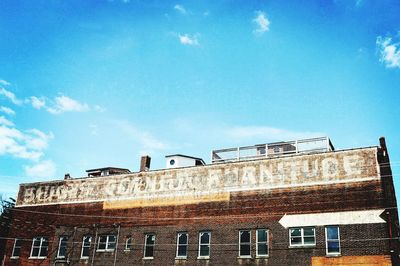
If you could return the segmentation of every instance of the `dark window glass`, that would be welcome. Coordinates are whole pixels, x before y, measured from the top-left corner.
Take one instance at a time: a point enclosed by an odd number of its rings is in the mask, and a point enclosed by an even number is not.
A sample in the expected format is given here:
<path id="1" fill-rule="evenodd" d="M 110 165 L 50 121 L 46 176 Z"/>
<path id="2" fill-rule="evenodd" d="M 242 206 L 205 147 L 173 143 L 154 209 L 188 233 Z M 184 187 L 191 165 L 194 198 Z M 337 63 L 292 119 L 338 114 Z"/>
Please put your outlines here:
<path id="1" fill-rule="evenodd" d="M 240 249 L 239 256 L 250 256 L 251 254 L 251 234 L 249 230 L 243 230 L 239 232 Z"/>
<path id="2" fill-rule="evenodd" d="M 265 229 L 258 229 L 257 232 L 257 256 L 267 256 L 268 254 L 268 231 Z"/>
<path id="3" fill-rule="evenodd" d="M 188 236 L 188 234 L 186 233 L 178 233 L 177 238 L 177 257 L 186 257 L 187 255 Z"/>
<path id="4" fill-rule="evenodd" d="M 22 244 L 22 240 L 17 238 L 16 240 L 15 238 L 13 253 L 12 252 L 12 257 L 19 257 L 20 255 L 21 248 Z"/>
<path id="5" fill-rule="evenodd" d="M 155 235 L 153 234 L 147 234 L 145 237 L 145 244 L 144 257 L 154 257 L 154 251 L 155 239 Z"/>
<path id="6" fill-rule="evenodd" d="M 66 255 L 67 248 L 67 244 L 68 238 L 65 236 L 61 236 L 63 237 L 60 237 L 59 243 L 59 247 L 57 256 L 61 258 L 64 258 Z"/>

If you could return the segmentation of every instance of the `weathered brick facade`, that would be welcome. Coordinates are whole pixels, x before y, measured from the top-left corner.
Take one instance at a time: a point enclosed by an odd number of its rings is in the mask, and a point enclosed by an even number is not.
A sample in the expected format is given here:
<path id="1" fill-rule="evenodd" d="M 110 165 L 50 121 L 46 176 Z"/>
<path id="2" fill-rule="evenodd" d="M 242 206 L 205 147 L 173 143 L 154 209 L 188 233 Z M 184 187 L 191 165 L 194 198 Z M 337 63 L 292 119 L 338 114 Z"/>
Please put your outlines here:
<path id="1" fill-rule="evenodd" d="M 374 147 L 306 155 L 302 154 L 290 156 L 185 168 L 134 173 L 127 175 L 69 180 L 21 185 L 6 251 L 5 265 L 326 265 L 349 265 L 353 264 L 374 265 L 397 265 L 399 252 L 397 209 L 389 160 L 383 139 L 380 147 Z M 292 227 L 301 228 L 315 228 L 314 245 L 291 245 L 289 233 Z M 327 255 L 325 227 L 338 226 L 340 233 L 340 253 L 333 256 Z M 47 237 L 49 242 L 47 256 L 31 257 L 33 237 Z M 268 229 L 268 257 L 257 257 L 257 229 Z M 239 257 L 239 230 L 249 230 L 251 234 L 251 255 Z M 209 258 L 198 258 L 199 246 L 199 232 L 211 232 Z M 187 257 L 176 259 L 177 232 L 186 232 L 188 236 Z M 118 240 L 116 249 L 98 250 L 101 235 L 115 235 Z M 154 256 L 144 259 L 145 234 L 155 234 Z M 65 258 L 57 258 L 60 236 L 68 236 Z M 84 236 L 92 236 L 88 258 L 82 258 L 82 242 Z M 15 238 L 23 239 L 19 258 L 12 258 Z M 125 250 L 125 240 L 129 235 L 132 240 L 131 250 Z"/>

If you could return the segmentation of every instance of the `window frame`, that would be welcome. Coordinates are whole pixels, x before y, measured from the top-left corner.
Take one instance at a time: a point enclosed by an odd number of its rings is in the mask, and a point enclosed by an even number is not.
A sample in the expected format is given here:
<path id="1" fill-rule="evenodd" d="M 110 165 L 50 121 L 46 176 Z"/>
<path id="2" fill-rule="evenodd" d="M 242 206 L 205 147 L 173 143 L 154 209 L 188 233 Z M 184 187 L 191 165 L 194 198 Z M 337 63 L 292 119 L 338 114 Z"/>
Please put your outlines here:
<path id="1" fill-rule="evenodd" d="M 325 237 L 326 251 L 326 255 L 329 256 L 340 256 L 341 254 L 341 249 L 340 230 L 339 226 L 332 225 L 330 226 L 325 226 Z M 328 239 L 328 228 L 335 228 L 337 229 L 337 233 L 338 237 L 337 239 Z M 338 243 L 338 247 L 339 251 L 337 252 L 329 252 L 328 248 L 329 244 L 328 242 L 336 242 Z"/>
<path id="2" fill-rule="evenodd" d="M 125 242 L 124 251 L 130 251 L 132 248 L 132 237 L 133 236 L 130 235 L 126 236 Z"/>
<path id="3" fill-rule="evenodd" d="M 251 241 L 251 230 L 245 229 L 241 230 L 239 230 L 239 258 L 251 258 L 251 246 L 252 248 Z M 241 255 L 242 249 L 241 251 L 241 246 L 243 245 L 247 245 L 249 246 L 249 250 L 250 254 L 248 255 Z M 243 242 L 242 244 L 241 237 L 241 233 L 243 232 L 248 232 L 249 234 L 249 242 Z"/>
<path id="4" fill-rule="evenodd" d="M 189 234 L 186 232 L 178 232 L 177 234 L 176 257 L 178 259 L 187 259 L 188 253 L 188 252 Z M 179 250 L 180 246 L 184 246 L 186 247 L 186 251 L 184 256 L 180 256 L 179 254 Z M 179 241 L 180 236 L 183 236 L 181 235 L 186 235 L 186 243 L 184 244 L 180 244 Z"/>
<path id="5" fill-rule="evenodd" d="M 61 259 L 65 258 L 66 256 L 67 255 L 61 256 L 60 257 L 61 244 L 64 238 L 65 240 L 65 253 L 67 253 L 67 247 L 68 237 L 66 236 L 60 236 L 59 239 L 57 251 L 57 255 L 56 258 Z"/>
<path id="6" fill-rule="evenodd" d="M 92 236 L 88 235 L 84 235 L 86 236 L 83 236 L 82 240 L 82 244 L 81 253 L 80 259 L 89 259 L 90 257 L 90 250 L 92 242 Z M 87 256 L 83 256 L 84 250 L 86 247 L 88 250 L 89 255 Z M 87 238 L 89 239 L 88 243 L 90 244 L 86 245 L 85 244 L 85 239 Z"/>
<path id="7" fill-rule="evenodd" d="M 49 241 L 48 237 L 40 236 L 38 237 L 34 237 L 32 241 L 32 243 L 30 255 L 29 259 L 46 259 L 48 255 Z M 39 246 L 35 248 L 38 248 L 38 254 L 37 256 L 33 256 L 33 252 L 34 248 L 35 240 L 39 240 Z M 42 250 L 44 248 L 43 245 L 44 242 L 47 242 L 46 252 L 46 256 L 41 256 Z"/>
<path id="8" fill-rule="evenodd" d="M 13 247 L 11 259 L 18 259 L 20 256 L 20 254 L 22 246 L 22 241 L 24 241 L 20 238 L 15 238 Z M 19 253 L 17 257 L 15 254 L 16 247 L 17 248 L 19 249 Z M 17 246 L 17 241 L 19 244 L 19 246 Z"/>
<path id="9" fill-rule="evenodd" d="M 267 229 L 259 228 L 261 229 L 256 229 L 256 257 L 269 257 L 269 230 Z M 266 237 L 266 241 L 259 241 L 258 236 L 258 232 L 261 231 L 265 231 Z M 259 254 L 259 244 L 265 244 L 266 246 L 266 254 Z"/>
<path id="10" fill-rule="evenodd" d="M 116 249 L 117 237 L 118 236 L 110 234 L 108 235 L 102 235 L 98 236 L 98 241 L 97 245 L 96 252 L 112 252 Z M 106 248 L 100 248 L 100 243 L 104 243 L 105 242 L 100 242 L 100 238 L 101 238 L 104 237 L 106 238 L 105 247 Z M 114 237 L 115 241 L 110 241 L 110 237 Z M 112 248 L 110 248 L 110 246 L 112 243 L 114 247 Z"/>
<path id="11" fill-rule="evenodd" d="M 211 238 L 212 236 L 211 231 L 201 231 L 198 236 L 199 240 L 198 253 L 198 259 L 208 259 L 210 258 L 211 250 Z M 201 243 L 201 238 L 202 234 L 206 234 L 205 233 L 209 234 L 209 239 L 208 244 Z M 201 256 L 201 247 L 203 246 L 208 246 L 208 255 L 206 256 Z"/>
<path id="12" fill-rule="evenodd" d="M 311 226 L 307 226 L 303 227 L 295 227 L 289 228 L 289 246 L 292 247 L 311 247 L 316 246 L 316 231 L 315 227 Z M 305 236 L 304 234 L 304 230 L 309 228 L 314 230 L 313 231 L 314 235 L 313 233 L 314 242 L 310 244 L 306 244 L 304 240 L 306 236 L 307 237 L 310 237 L 310 235 Z M 291 230 L 295 230 L 293 229 L 300 229 L 300 236 L 295 236 L 293 237 L 301 238 L 301 243 L 299 244 L 292 244 L 292 237 Z"/>
<path id="13" fill-rule="evenodd" d="M 149 233 L 145 234 L 145 240 L 143 254 L 143 259 L 154 259 L 155 246 L 156 242 L 156 234 L 154 233 Z M 152 256 L 146 256 L 146 249 L 149 245 L 150 246 L 152 247 Z M 148 244 L 147 241 L 148 236 L 153 236 L 154 238 L 154 243 L 152 244 Z"/>

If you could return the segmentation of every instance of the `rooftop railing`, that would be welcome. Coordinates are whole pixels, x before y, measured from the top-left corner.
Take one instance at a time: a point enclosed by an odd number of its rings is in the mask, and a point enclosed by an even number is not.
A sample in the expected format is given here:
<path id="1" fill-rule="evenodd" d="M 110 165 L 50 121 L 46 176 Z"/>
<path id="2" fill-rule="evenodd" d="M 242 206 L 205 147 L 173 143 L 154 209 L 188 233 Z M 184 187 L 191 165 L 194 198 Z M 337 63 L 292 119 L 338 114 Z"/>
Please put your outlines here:
<path id="1" fill-rule="evenodd" d="M 230 162 L 237 161 L 250 160 L 262 158 L 297 154 L 312 153 L 317 153 L 333 151 L 334 149 L 333 145 L 328 137 L 317 137 L 319 138 L 314 138 L 291 141 L 269 143 L 250 146 L 243 146 L 241 147 L 213 150 L 211 156 L 211 162 L 214 163 Z"/>

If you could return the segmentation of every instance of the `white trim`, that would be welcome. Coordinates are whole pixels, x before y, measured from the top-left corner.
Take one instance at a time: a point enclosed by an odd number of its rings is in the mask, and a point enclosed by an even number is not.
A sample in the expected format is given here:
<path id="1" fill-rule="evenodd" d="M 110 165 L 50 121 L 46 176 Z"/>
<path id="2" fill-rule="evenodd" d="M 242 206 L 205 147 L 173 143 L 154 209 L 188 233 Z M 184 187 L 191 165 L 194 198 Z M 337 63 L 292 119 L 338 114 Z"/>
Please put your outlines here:
<path id="1" fill-rule="evenodd" d="M 49 242 L 47 237 L 34 237 L 32 241 L 32 243 L 30 255 L 29 259 L 46 259 L 47 257 L 47 255 L 45 256 L 40 256 L 40 252 L 41 253 L 44 240 L 46 239 L 48 243 L 47 246 L 47 253 L 48 253 Z M 33 256 L 33 251 L 35 240 L 35 239 L 39 239 L 40 240 L 39 245 L 37 248 L 39 249 L 38 254 L 37 256 Z"/>
<path id="2" fill-rule="evenodd" d="M 98 238 L 99 241 L 98 242 L 96 252 L 111 252 L 115 250 L 117 243 L 117 236 L 115 235 L 109 234 L 111 235 L 99 235 Z M 101 242 L 100 239 L 102 237 L 106 237 L 105 248 L 100 249 L 100 243 L 104 243 L 105 242 Z M 114 248 L 109 248 L 109 247 L 112 242 L 113 244 L 114 242 L 115 246 Z M 114 237 L 115 239 L 115 241 L 110 241 L 110 237 Z"/>
<path id="3" fill-rule="evenodd" d="M 9 258 L 13 259 L 17 259 L 21 256 L 17 255 L 19 256 L 14 256 L 15 249 L 17 241 L 20 240 L 22 241 L 23 240 L 19 238 L 15 238 L 15 239 L 12 252 L 12 256 Z M 21 253 L 21 244 L 19 247 Z"/>
<path id="4" fill-rule="evenodd" d="M 198 255 L 197 259 L 208 259 L 210 258 L 211 250 L 211 231 L 201 231 L 200 233 L 199 231 L 198 251 Z M 208 244 L 201 244 L 201 238 L 202 234 L 206 234 L 205 233 L 209 234 L 209 240 Z M 206 246 L 210 247 L 208 249 L 209 252 L 207 256 L 201 256 L 200 253 L 201 249 L 201 246 Z"/>
<path id="5" fill-rule="evenodd" d="M 256 258 L 264 258 L 269 257 L 269 230 L 267 229 L 259 228 L 261 229 L 256 229 Z M 267 247 L 267 254 L 258 254 L 258 245 L 260 244 L 264 244 L 264 242 L 259 242 L 258 239 L 258 231 L 265 231 L 266 233 L 266 239 L 265 243 Z"/>
<path id="6" fill-rule="evenodd" d="M 152 259 L 154 258 L 155 244 L 156 238 L 156 234 L 154 233 L 147 233 L 149 234 L 145 234 L 145 242 L 144 246 L 143 259 Z M 154 238 L 154 244 L 150 244 L 148 245 L 153 247 L 152 256 L 146 256 L 147 239 L 148 236 L 153 236 Z"/>
<path id="7" fill-rule="evenodd" d="M 188 251 L 189 234 L 186 232 L 178 232 L 177 234 L 177 238 L 176 253 L 176 257 L 174 258 L 179 259 L 187 259 Z M 178 254 L 179 246 L 180 246 L 186 246 L 186 255 L 184 256 L 179 256 Z M 180 245 L 179 242 L 179 237 L 184 234 L 186 235 L 186 244 L 182 244 Z"/>
<path id="8" fill-rule="evenodd" d="M 243 230 L 239 230 L 239 253 L 238 257 L 241 258 L 249 258 L 253 257 L 251 255 L 251 230 L 245 229 Z M 241 255 L 241 244 L 242 246 L 241 237 L 241 233 L 244 232 L 249 232 L 250 235 L 249 242 L 244 242 L 244 245 L 249 245 L 250 249 L 250 254 L 248 255 Z"/>
<path id="9" fill-rule="evenodd" d="M 340 236 L 340 230 L 339 226 L 335 226 L 331 225 L 325 227 L 325 237 L 326 251 L 326 255 L 329 256 L 337 256 L 341 255 L 341 246 L 340 241 L 341 243 Z M 327 230 L 329 227 L 333 228 L 337 228 L 338 239 L 328 239 L 328 235 Z M 334 242 L 338 242 L 339 252 L 328 252 L 328 241 Z"/>
<path id="10" fill-rule="evenodd" d="M 83 235 L 82 243 L 81 254 L 80 259 L 89 259 L 90 257 L 90 249 L 92 241 L 92 236 L 86 235 L 84 237 Z M 89 256 L 83 256 L 83 252 L 84 248 L 89 248 Z M 89 245 L 87 246 L 85 246 L 85 238 L 89 238 Z"/>
<path id="11" fill-rule="evenodd" d="M 315 227 L 312 227 L 308 226 L 306 227 L 297 227 L 289 228 L 289 246 L 292 247 L 300 247 L 315 246 L 316 244 L 316 232 Z M 300 238 L 301 238 L 301 243 L 299 244 L 292 244 L 291 238 L 292 238 L 291 230 L 295 230 L 293 229 L 300 229 L 300 236 L 295 236 L 293 237 Z M 312 236 L 310 235 L 305 236 L 304 233 L 304 229 L 307 228 L 313 229 L 313 234 Z M 314 237 L 314 243 L 307 244 L 309 243 L 304 243 L 304 238 L 307 237 Z"/>
<path id="12" fill-rule="evenodd" d="M 61 244 L 63 238 L 66 238 L 66 242 L 68 241 L 68 237 L 66 236 L 60 236 L 59 239 L 58 247 L 57 251 L 57 255 L 56 258 L 65 258 L 65 254 L 64 256 L 60 256 L 60 252 Z M 67 247 L 68 246 L 64 247 L 67 248 Z"/>
<path id="13" fill-rule="evenodd" d="M 132 236 L 131 235 L 127 236 L 127 237 L 125 241 L 125 244 L 124 251 L 129 251 L 133 248 L 130 246 L 132 246 Z M 131 243 L 129 243 L 130 247 L 128 249 L 128 241 L 130 241 Z"/>

